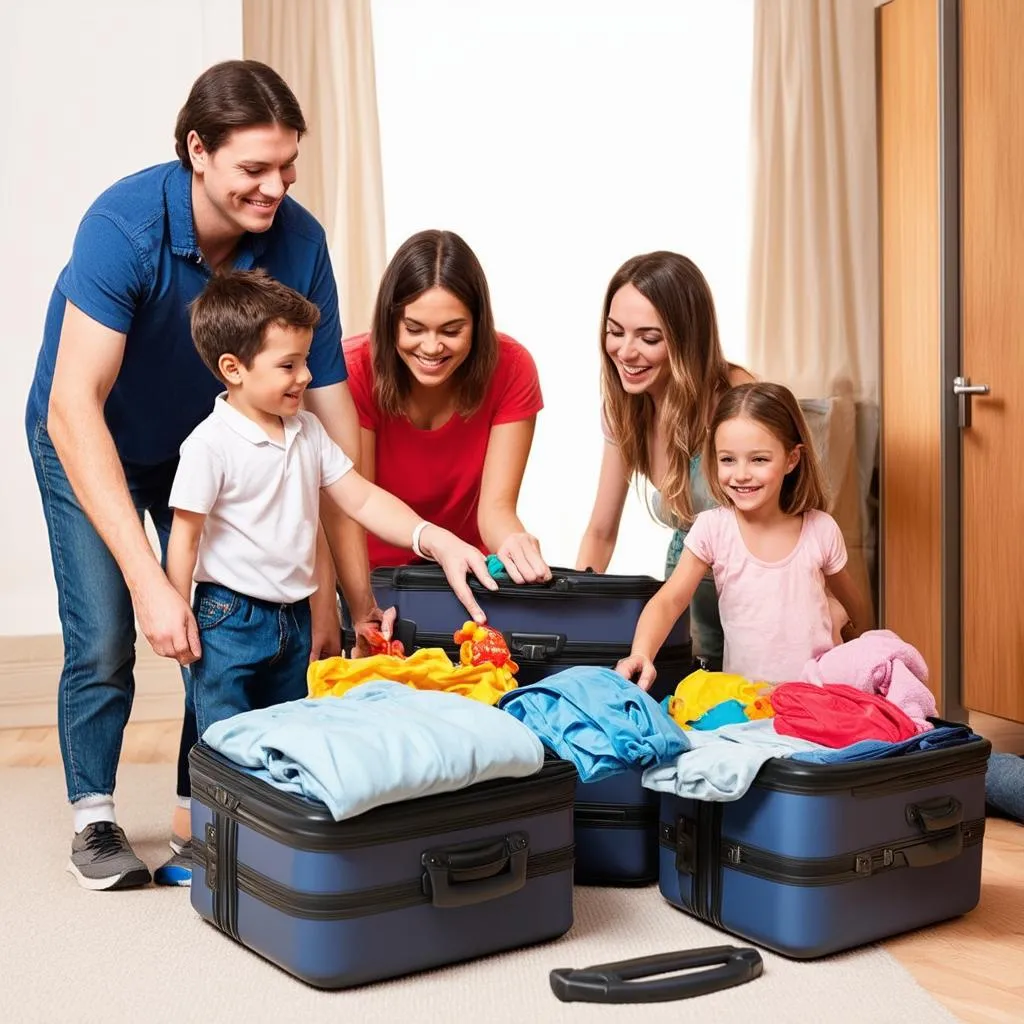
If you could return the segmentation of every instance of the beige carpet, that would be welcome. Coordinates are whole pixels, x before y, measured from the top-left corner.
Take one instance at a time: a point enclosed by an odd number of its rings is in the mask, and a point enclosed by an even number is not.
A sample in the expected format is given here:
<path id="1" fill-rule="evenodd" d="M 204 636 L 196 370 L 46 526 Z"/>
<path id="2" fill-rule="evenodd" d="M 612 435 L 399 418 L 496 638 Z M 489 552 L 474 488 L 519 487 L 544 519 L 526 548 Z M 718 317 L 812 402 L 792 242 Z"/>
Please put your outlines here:
<path id="1" fill-rule="evenodd" d="M 347 992 L 325 993 L 309 988 L 217 933 L 192 911 L 186 891 L 151 888 L 123 893 L 94 893 L 81 890 L 64 870 L 71 835 L 61 775 L 57 768 L 0 770 L 0 793 L 7 874 L 0 892 L 0 996 L 4 1021 L 115 1024 L 124 1021 L 176 1024 L 189 1020 L 277 1024 L 296 1022 L 444 1022 L 448 1024 L 547 1024 L 551 1022 L 656 1022 L 698 1017 L 719 1024 L 823 1024 L 929 1024 L 954 1021 L 886 952 L 873 948 L 812 963 L 797 963 L 766 953 L 763 977 L 735 989 L 680 1002 L 613 1007 L 560 1003 L 549 990 L 548 973 L 551 968 L 588 965 L 685 948 L 740 942 L 695 921 L 663 902 L 655 886 L 645 890 L 577 889 L 575 926 L 564 939 L 533 948 Z M 120 770 L 118 814 L 142 857 L 152 866 L 163 860 L 168 801 L 174 783 L 170 766 L 127 766 Z"/>

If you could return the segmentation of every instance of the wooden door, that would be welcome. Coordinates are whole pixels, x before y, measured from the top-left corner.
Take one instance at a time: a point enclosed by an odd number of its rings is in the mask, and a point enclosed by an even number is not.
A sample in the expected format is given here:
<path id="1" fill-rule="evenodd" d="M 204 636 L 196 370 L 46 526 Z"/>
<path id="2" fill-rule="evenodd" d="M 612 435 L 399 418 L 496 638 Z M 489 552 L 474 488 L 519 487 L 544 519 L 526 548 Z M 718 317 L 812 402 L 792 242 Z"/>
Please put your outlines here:
<path id="1" fill-rule="evenodd" d="M 962 432 L 962 580 L 963 648 L 962 703 L 969 709 L 1024 722 L 1024 394 L 1024 0 L 963 0 L 961 45 L 962 173 L 961 183 L 962 373 L 974 384 L 989 384 L 991 395 L 971 399 L 971 426 Z"/>
<path id="2" fill-rule="evenodd" d="M 939 250 L 939 173 L 938 0 L 893 0 L 878 11 L 878 101 L 882 261 L 881 487 L 880 542 L 882 562 L 882 624 L 919 648 L 929 668 L 929 686 L 940 701 L 942 676 L 941 395 L 942 382 L 938 372 L 940 335 Z"/>

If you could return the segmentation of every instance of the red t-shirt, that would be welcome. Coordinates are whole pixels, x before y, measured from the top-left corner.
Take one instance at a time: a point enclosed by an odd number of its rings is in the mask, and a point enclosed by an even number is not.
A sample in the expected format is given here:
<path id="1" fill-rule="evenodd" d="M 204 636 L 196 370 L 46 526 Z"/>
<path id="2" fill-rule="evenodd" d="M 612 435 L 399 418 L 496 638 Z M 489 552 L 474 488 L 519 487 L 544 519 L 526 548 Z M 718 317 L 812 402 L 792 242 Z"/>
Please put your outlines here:
<path id="1" fill-rule="evenodd" d="M 362 428 L 375 431 L 375 483 L 410 505 L 420 516 L 452 532 L 487 554 L 476 523 L 483 470 L 491 427 L 534 417 L 544 406 L 536 366 L 529 352 L 512 338 L 499 334 L 499 357 L 492 381 L 478 410 L 468 420 L 456 413 L 437 430 L 420 430 L 405 417 L 382 416 L 373 396 L 373 370 L 368 334 L 362 334 L 343 342 L 349 383 Z M 390 545 L 368 532 L 370 567 L 402 565 L 415 560 L 412 551 Z"/>

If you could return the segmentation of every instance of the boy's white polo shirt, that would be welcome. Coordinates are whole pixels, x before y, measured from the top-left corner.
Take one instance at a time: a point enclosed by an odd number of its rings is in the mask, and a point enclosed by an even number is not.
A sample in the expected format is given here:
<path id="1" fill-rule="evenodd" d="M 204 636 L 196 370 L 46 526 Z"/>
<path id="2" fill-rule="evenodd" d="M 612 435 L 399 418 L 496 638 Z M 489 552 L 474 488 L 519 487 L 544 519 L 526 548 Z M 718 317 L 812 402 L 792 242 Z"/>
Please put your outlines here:
<path id="1" fill-rule="evenodd" d="M 259 425 L 228 404 L 224 393 L 215 400 L 213 413 L 198 425 L 181 446 L 179 463 L 168 503 L 173 508 L 206 514 L 194 577 L 197 582 L 214 582 L 250 597 L 290 604 L 310 596 L 316 589 L 314 567 L 319 515 L 320 489 L 334 483 L 352 468 L 352 462 L 330 438 L 315 415 L 304 411 L 284 419 L 284 440 L 274 442 Z"/>

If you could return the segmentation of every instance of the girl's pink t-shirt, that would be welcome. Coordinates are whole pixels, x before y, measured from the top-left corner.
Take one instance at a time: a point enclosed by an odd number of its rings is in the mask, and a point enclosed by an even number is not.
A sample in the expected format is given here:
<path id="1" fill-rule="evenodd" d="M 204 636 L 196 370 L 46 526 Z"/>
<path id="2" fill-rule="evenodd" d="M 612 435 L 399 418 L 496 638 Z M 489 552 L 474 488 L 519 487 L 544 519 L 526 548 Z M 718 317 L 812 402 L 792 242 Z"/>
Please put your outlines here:
<path id="1" fill-rule="evenodd" d="M 799 540 L 790 555 L 772 564 L 752 556 L 743 541 L 734 509 L 730 505 L 699 513 L 685 539 L 685 547 L 713 569 L 724 636 L 724 671 L 756 681 L 781 682 L 799 680 L 806 662 L 833 648 L 832 624 L 824 578 L 839 572 L 846 566 L 847 554 L 843 536 L 835 520 L 825 512 L 814 510 L 804 513 Z"/>

